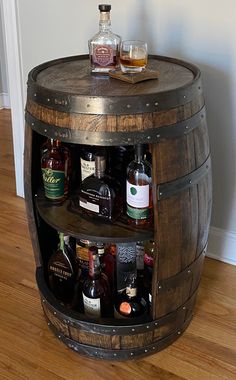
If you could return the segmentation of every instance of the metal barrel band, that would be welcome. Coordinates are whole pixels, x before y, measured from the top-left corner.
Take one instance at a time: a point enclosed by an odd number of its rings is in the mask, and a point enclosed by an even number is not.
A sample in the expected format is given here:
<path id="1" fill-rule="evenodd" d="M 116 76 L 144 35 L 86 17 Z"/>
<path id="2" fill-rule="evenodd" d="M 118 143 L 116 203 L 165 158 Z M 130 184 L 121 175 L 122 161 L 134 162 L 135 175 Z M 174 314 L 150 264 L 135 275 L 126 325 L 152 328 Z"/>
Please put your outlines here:
<path id="1" fill-rule="evenodd" d="M 201 179 L 205 177 L 208 172 L 210 172 L 211 167 L 211 163 L 210 154 L 208 157 L 202 165 L 192 172 L 176 180 L 167 183 L 161 184 L 157 186 L 157 194 L 158 200 L 161 200 L 170 197 L 175 194 L 191 187 L 195 185 L 200 182 Z"/>
<path id="2" fill-rule="evenodd" d="M 49 138 L 59 139 L 65 142 L 70 142 L 82 144 L 101 145 L 113 146 L 118 145 L 130 145 L 140 143 L 158 143 L 163 139 L 169 139 L 179 137 L 191 132 L 193 129 L 198 127 L 205 122 L 205 106 L 200 111 L 190 118 L 180 122 L 166 126 L 159 127 L 143 130 L 145 131 L 123 132 L 105 132 L 83 131 L 71 129 L 69 128 L 59 127 L 45 123 L 37 119 L 28 112 L 27 111 L 25 116 L 27 124 L 35 131 Z"/>
<path id="3" fill-rule="evenodd" d="M 54 334 L 70 348 L 75 351 L 83 355 L 87 355 L 94 358 L 112 360 L 129 360 L 133 358 L 149 355 L 153 353 L 157 352 L 169 345 L 181 336 L 184 331 L 188 326 L 192 318 L 192 314 L 188 319 L 171 334 L 163 338 L 154 341 L 153 343 L 140 348 L 138 347 L 127 349 L 109 349 L 97 347 L 89 345 L 82 344 L 75 341 L 61 333 L 48 321 L 48 325 Z"/>
<path id="4" fill-rule="evenodd" d="M 205 247 L 196 259 L 188 266 L 183 270 L 175 275 L 157 282 L 157 292 L 160 293 L 168 291 L 170 289 L 175 288 L 183 284 L 185 279 L 189 278 L 189 276 L 195 276 L 200 270 L 202 266 L 203 262 L 206 252 L 206 247 Z"/>
<path id="5" fill-rule="evenodd" d="M 190 296 L 186 302 L 177 309 L 171 313 L 158 319 L 140 324 L 126 325 L 121 325 L 122 321 L 116 320 L 119 325 L 114 323 L 115 320 L 110 319 L 108 325 L 102 324 L 98 324 L 84 320 L 78 319 L 78 314 L 72 312 L 67 310 L 60 305 L 59 302 L 51 298 L 46 286 L 43 287 L 39 278 L 39 272 L 36 276 L 39 289 L 41 294 L 42 302 L 45 313 L 52 324 L 60 325 L 63 330 L 66 330 L 71 327 L 77 328 L 82 331 L 105 335 L 134 335 L 147 332 L 152 331 L 160 327 L 177 319 L 184 320 L 186 311 L 192 308 L 192 305 L 195 298 L 195 292 Z"/>
<path id="6" fill-rule="evenodd" d="M 35 68 L 29 73 L 28 82 L 28 98 L 36 100 L 38 104 L 44 105 L 48 108 L 52 108 L 59 111 L 86 114 L 109 115 L 118 115 L 145 113 L 155 112 L 159 110 L 169 109 L 181 104 L 185 104 L 192 101 L 197 93 L 202 96 L 201 76 L 198 68 L 183 61 L 178 62 L 188 69 L 194 74 L 194 78 L 192 84 L 181 87 L 177 90 L 171 90 L 164 92 L 150 94 L 146 94 L 141 96 L 90 96 L 84 96 L 73 94 L 70 95 L 64 92 L 52 90 L 39 85 L 37 82 L 37 77 L 40 72 L 51 66 L 72 61 L 77 61 L 85 60 L 89 56 L 84 55 L 77 57 L 71 57 L 57 60 L 43 64 Z M 149 55 L 151 60 L 172 61 L 167 57 Z M 87 63 L 88 67 L 83 67 L 83 70 L 89 70 L 89 59 Z"/>

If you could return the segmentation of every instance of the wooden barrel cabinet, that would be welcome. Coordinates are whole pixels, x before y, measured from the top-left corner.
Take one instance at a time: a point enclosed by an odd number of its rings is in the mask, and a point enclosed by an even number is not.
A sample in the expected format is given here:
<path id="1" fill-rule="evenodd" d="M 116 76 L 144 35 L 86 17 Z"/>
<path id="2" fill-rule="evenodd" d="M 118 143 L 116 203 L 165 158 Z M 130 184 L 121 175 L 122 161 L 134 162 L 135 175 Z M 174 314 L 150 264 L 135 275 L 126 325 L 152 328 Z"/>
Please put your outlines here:
<path id="1" fill-rule="evenodd" d="M 79 353 L 98 358 L 124 360 L 151 354 L 166 347 L 182 334 L 192 317 L 207 244 L 212 199 L 210 154 L 201 74 L 198 68 L 186 62 L 161 56 L 149 56 L 149 68 L 160 71 L 159 78 L 134 84 L 129 84 L 107 76 L 90 74 L 88 55 L 83 55 L 55 60 L 38 66 L 29 73 L 26 113 L 25 148 L 25 196 L 29 226 L 36 263 L 36 277 L 45 316 L 49 326 L 58 338 L 71 348 Z M 42 184 L 40 164 L 40 148 L 46 138 L 58 139 L 65 143 L 78 147 L 82 144 L 109 146 L 125 146 L 140 143 L 150 143 L 152 156 L 152 181 L 154 209 L 154 227 L 150 229 L 136 229 L 127 225 L 122 218 L 114 224 L 95 223 L 91 220 L 85 220 L 81 214 L 70 212 L 70 198 L 57 207 L 45 199 Z M 46 268 L 58 230 L 77 238 L 115 243 L 154 239 L 158 249 L 154 262 L 152 285 L 152 309 L 150 317 L 145 321 L 137 319 L 125 320 L 112 319 L 86 320 L 83 314 L 65 308 L 52 294 L 47 283 Z"/>

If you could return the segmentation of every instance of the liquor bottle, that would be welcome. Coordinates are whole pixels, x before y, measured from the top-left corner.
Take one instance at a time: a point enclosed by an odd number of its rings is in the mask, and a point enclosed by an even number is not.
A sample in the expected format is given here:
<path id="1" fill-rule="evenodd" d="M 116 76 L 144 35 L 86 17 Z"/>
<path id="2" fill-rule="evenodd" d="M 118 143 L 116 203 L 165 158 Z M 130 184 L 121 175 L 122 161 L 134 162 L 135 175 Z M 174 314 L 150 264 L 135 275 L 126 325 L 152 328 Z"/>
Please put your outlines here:
<path id="1" fill-rule="evenodd" d="M 125 291 L 120 294 L 118 294 L 115 302 L 114 309 L 114 316 L 117 318 L 130 318 L 139 317 L 147 315 L 147 304 L 144 298 L 138 296 L 137 291 L 137 280 L 136 275 L 130 275 L 127 281 L 127 285 Z"/>
<path id="2" fill-rule="evenodd" d="M 116 179 L 109 176 L 105 174 L 106 166 L 106 161 L 104 155 L 101 153 L 97 153 L 95 156 L 95 174 L 88 177 L 81 183 L 79 193 L 79 205 L 83 210 L 87 214 L 93 217 L 96 216 L 105 220 L 112 222 L 119 216 L 122 211 L 122 198 L 120 194 L 121 191 L 120 184 Z"/>
<path id="3" fill-rule="evenodd" d="M 133 274 L 133 276 L 137 276 L 136 260 L 136 245 L 135 241 L 130 243 L 117 243 L 116 245 L 117 249 L 116 262 L 116 270 L 117 284 L 116 289 L 117 287 L 117 292 L 120 293 L 124 291 L 127 285 L 127 281 Z"/>
<path id="4" fill-rule="evenodd" d="M 139 294 L 143 295 L 144 298 L 146 298 L 146 293 L 144 287 L 144 246 L 143 242 L 139 241 L 136 244 L 136 259 L 137 277 L 137 283 Z"/>
<path id="5" fill-rule="evenodd" d="M 144 243 L 144 286 L 146 297 L 148 304 L 149 310 L 151 309 L 152 301 L 152 280 L 153 270 L 154 260 L 156 256 L 156 245 L 154 241 L 153 240 L 149 240 Z"/>
<path id="6" fill-rule="evenodd" d="M 110 15 L 111 5 L 103 4 L 99 4 L 98 8 L 100 12 L 99 30 L 88 42 L 89 51 L 91 66 L 91 72 L 98 73 L 106 73 L 111 70 L 119 67 L 119 56 L 121 37 L 115 34 L 111 30 L 111 26 Z"/>
<path id="7" fill-rule="evenodd" d="M 94 173 L 95 171 L 95 150 L 96 148 L 92 146 L 83 146 L 81 149 L 80 159 L 81 175 L 81 182 L 87 177 Z"/>
<path id="8" fill-rule="evenodd" d="M 68 149 L 64 145 L 63 147 L 59 140 L 48 139 L 47 144 L 47 148 L 42 148 L 41 167 L 43 180 L 45 193 L 45 196 L 49 199 L 53 201 L 60 202 L 64 201 L 68 194 L 69 183 L 70 177 L 71 164 L 70 153 Z"/>
<path id="9" fill-rule="evenodd" d="M 151 174 L 151 166 L 149 162 L 143 158 L 143 148 L 142 144 L 137 144 L 135 147 L 135 158 L 128 166 L 127 170 L 126 193 L 126 201 L 128 221 L 129 224 L 133 224 L 141 227 L 152 223 L 152 219 L 153 211 L 151 187 L 152 183 Z"/>
<path id="10" fill-rule="evenodd" d="M 80 154 L 80 160 L 81 178 L 81 182 L 86 178 L 91 175 L 95 173 L 95 155 L 99 152 L 103 154 L 106 158 L 106 153 L 105 148 L 101 146 L 97 147 L 88 145 L 84 145 L 81 149 Z"/>
<path id="11" fill-rule="evenodd" d="M 113 315 L 111 294 L 110 291 L 109 284 L 105 277 L 101 273 L 101 268 L 96 246 L 91 246 L 93 247 L 89 247 L 89 274 L 88 278 L 84 280 L 83 287 L 83 296 L 84 310 L 86 317 L 92 318 L 94 319 L 102 317 L 110 317 Z"/>
<path id="12" fill-rule="evenodd" d="M 111 293 L 113 296 L 116 292 L 116 248 L 115 244 L 109 244 L 105 246 L 105 250 L 102 261 L 102 269 L 104 273 L 107 277 L 110 285 Z"/>
<path id="13" fill-rule="evenodd" d="M 77 275 L 77 267 L 76 263 L 75 256 L 70 250 L 67 245 L 68 243 L 68 237 L 60 232 L 59 235 L 60 242 L 56 251 L 50 258 L 48 264 L 48 269 L 49 285 L 52 291 L 57 298 L 62 301 L 66 304 L 70 304 L 72 301 L 74 293 L 74 289 Z"/>

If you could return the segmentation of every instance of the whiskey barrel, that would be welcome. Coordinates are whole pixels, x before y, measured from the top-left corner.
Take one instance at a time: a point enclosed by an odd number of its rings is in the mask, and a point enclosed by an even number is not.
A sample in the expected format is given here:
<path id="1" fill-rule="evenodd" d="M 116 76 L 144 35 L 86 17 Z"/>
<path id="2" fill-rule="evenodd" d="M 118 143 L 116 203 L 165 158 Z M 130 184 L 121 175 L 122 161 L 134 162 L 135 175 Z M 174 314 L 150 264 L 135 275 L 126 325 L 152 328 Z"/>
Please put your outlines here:
<path id="1" fill-rule="evenodd" d="M 150 354 L 162 349 L 179 337 L 191 321 L 201 274 L 207 244 L 212 202 L 210 154 L 201 73 L 197 67 L 189 63 L 168 57 L 149 56 L 149 68 L 160 71 L 159 78 L 134 84 L 129 84 L 107 76 L 90 74 L 88 55 L 60 59 L 42 64 L 29 72 L 26 111 L 25 155 L 25 197 L 31 238 L 37 266 L 36 277 L 46 319 L 51 329 L 67 346 L 80 353 L 99 358 L 124 360 Z M 67 202 L 60 207 L 50 206 L 40 191 L 40 147 L 43 136 L 61 140 L 68 143 L 109 146 L 151 143 L 153 174 L 154 228 L 150 230 L 136 230 L 120 221 L 110 226 L 96 224 L 70 212 Z M 109 241 L 114 242 L 143 240 L 154 238 L 159 251 L 155 259 L 152 286 L 152 312 L 150 318 L 145 320 L 136 319 L 128 320 L 104 319 L 97 321 L 86 320 L 82 314 L 64 308 L 49 290 L 46 279 L 45 266 L 55 235 L 55 230 L 63 231 L 77 238 L 86 238 L 93 241 Z"/>

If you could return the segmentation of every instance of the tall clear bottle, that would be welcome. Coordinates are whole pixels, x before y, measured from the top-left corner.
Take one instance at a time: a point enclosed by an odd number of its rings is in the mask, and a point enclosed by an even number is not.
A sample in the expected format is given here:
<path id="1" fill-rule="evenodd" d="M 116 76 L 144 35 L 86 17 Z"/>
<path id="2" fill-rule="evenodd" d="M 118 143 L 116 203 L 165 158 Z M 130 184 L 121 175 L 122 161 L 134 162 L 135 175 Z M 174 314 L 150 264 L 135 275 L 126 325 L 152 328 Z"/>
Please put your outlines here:
<path id="1" fill-rule="evenodd" d="M 143 226 L 148 225 L 152 223 L 153 214 L 152 191 L 151 165 L 144 157 L 142 144 L 137 144 L 135 147 L 135 158 L 128 166 L 127 170 L 126 193 L 126 211 L 128 218 L 128 222 L 137 226 Z"/>
<path id="2" fill-rule="evenodd" d="M 111 30 L 111 26 L 110 15 L 111 5 L 103 4 L 99 4 L 98 8 L 100 12 L 99 28 L 99 32 L 94 35 L 88 42 L 89 51 L 91 66 L 91 71 L 95 73 L 106 73 L 113 69 L 119 68 L 119 54 L 121 39 L 119 35 L 114 34 Z"/>

